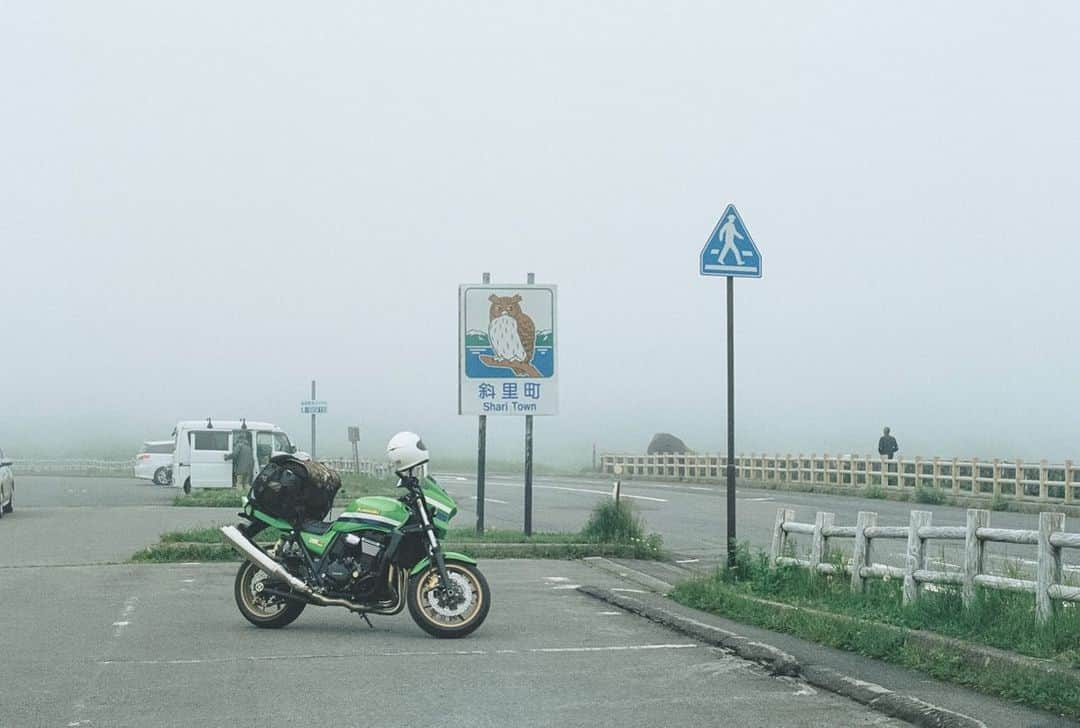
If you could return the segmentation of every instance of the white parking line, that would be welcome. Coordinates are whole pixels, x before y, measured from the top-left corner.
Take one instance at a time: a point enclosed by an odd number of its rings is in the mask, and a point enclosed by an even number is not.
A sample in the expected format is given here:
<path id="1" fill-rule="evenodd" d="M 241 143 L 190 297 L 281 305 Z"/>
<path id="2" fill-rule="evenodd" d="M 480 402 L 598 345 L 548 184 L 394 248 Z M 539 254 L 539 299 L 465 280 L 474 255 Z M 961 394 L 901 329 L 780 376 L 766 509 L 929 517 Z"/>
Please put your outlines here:
<path id="1" fill-rule="evenodd" d="M 151 665 L 172 666 L 296 660 L 360 659 L 375 657 L 422 657 L 445 656 L 484 656 L 510 654 L 552 654 L 690 649 L 700 647 L 695 643 L 664 643 L 660 644 L 621 645 L 585 647 L 579 646 L 489 650 L 404 651 L 387 651 L 371 652 L 359 651 L 342 654 L 292 654 L 245 656 L 231 656 L 215 658 L 128 660 L 101 660 L 97 664 L 105 666 L 144 666 Z"/>
<path id="2" fill-rule="evenodd" d="M 119 637 L 125 627 L 130 624 L 129 618 L 134 612 L 137 606 L 139 600 L 137 596 L 130 596 L 125 602 L 124 607 L 119 619 L 111 624 L 116 628 L 114 632 L 114 637 Z"/>

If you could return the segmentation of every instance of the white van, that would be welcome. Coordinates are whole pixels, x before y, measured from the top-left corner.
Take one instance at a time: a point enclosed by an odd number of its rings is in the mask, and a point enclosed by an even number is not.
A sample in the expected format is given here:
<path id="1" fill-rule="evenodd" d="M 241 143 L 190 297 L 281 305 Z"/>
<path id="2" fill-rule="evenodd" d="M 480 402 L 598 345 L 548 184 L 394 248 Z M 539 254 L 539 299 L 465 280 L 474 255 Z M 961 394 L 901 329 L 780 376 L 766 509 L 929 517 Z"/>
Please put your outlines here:
<path id="1" fill-rule="evenodd" d="M 172 462 L 172 484 L 183 489 L 186 494 L 193 488 L 233 488 L 233 463 L 226 457 L 232 454 L 234 435 L 246 430 L 252 434 L 254 464 L 252 478 L 268 461 L 273 453 L 295 453 L 296 449 L 285 432 L 279 427 L 270 423 L 241 420 L 207 420 L 179 421 L 173 431 L 175 444 Z"/>

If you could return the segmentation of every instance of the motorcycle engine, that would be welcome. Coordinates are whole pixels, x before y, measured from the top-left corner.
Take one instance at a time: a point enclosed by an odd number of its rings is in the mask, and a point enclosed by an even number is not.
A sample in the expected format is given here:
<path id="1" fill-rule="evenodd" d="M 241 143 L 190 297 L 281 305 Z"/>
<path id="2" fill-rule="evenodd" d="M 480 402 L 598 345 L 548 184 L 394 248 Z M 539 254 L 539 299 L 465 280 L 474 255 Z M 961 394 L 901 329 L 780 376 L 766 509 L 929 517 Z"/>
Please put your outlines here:
<path id="1" fill-rule="evenodd" d="M 367 577 L 372 576 L 385 546 L 386 538 L 383 534 L 368 533 L 360 534 L 348 533 L 336 541 L 329 554 L 329 563 L 324 567 L 323 574 L 341 591 L 351 591 Z"/>

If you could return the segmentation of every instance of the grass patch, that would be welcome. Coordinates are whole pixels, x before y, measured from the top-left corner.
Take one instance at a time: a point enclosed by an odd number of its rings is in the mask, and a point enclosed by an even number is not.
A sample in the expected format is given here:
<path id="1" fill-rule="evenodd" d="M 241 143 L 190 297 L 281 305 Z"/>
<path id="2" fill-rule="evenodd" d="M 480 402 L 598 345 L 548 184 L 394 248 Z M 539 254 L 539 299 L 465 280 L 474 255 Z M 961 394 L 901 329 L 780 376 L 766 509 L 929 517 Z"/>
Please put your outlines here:
<path id="1" fill-rule="evenodd" d="M 443 541 L 447 543 L 487 543 L 510 544 L 545 543 L 579 543 L 584 540 L 580 533 L 566 532 L 534 532 L 531 536 L 527 536 L 522 532 L 509 529 L 486 529 L 481 537 L 477 535 L 473 527 L 451 528 Z"/>
<path id="2" fill-rule="evenodd" d="M 940 505 L 946 503 L 946 494 L 937 488 L 920 486 L 915 489 L 914 496 L 916 502 L 925 504 Z"/>
<path id="3" fill-rule="evenodd" d="M 241 496 L 238 490 L 230 488 L 220 489 L 195 489 L 189 494 L 180 494 L 174 498 L 173 505 L 183 507 L 215 507 L 240 509 L 241 505 Z"/>
<path id="4" fill-rule="evenodd" d="M 402 493 L 396 488 L 397 480 L 392 478 L 386 479 L 381 479 L 368 475 L 348 473 L 341 473 L 342 487 L 336 497 L 336 501 L 348 502 L 356 498 L 367 496 L 376 495 L 395 497 Z"/>
<path id="5" fill-rule="evenodd" d="M 773 630 L 789 633 L 820 643 L 924 670 L 934 676 L 1080 718 L 1080 673 L 1071 681 L 1045 671 L 1006 664 L 972 668 L 958 655 L 930 653 L 906 644 L 909 630 L 924 630 L 1031 656 L 1052 659 L 1065 668 L 1080 668 L 1080 609 L 1064 607 L 1045 625 L 1036 624 L 1032 595 L 980 588 L 972 605 L 965 607 L 956 588 L 926 593 L 913 605 L 902 606 L 900 580 L 870 580 L 863 595 L 851 593 L 847 578 L 814 576 L 809 570 L 792 566 L 769 571 L 766 555 L 752 556 L 742 547 L 734 570 L 723 569 L 712 576 L 678 584 L 672 596 L 677 602 Z M 754 598 L 826 612 L 836 617 L 780 607 L 768 608 Z"/>
<path id="6" fill-rule="evenodd" d="M 659 534 L 645 535 L 643 522 L 630 505 L 623 502 L 617 510 L 612 502 L 602 501 L 594 509 L 591 520 L 581 532 L 543 532 L 526 536 L 522 532 L 505 529 L 486 529 L 482 536 L 476 536 L 475 529 L 465 527 L 450 529 L 443 541 L 445 548 L 479 558 L 538 558 L 571 559 L 595 556 L 657 560 L 665 557 Z M 133 561 L 160 563 L 182 561 L 226 561 L 239 559 L 216 526 L 163 533 L 159 543 L 139 551 L 132 557 Z M 267 527 L 256 536 L 259 542 L 273 543 L 281 536 L 279 531 Z"/>
<path id="7" fill-rule="evenodd" d="M 883 487 L 879 485 L 870 485 L 865 488 L 863 494 L 866 498 L 873 499 L 885 499 L 887 495 Z"/>

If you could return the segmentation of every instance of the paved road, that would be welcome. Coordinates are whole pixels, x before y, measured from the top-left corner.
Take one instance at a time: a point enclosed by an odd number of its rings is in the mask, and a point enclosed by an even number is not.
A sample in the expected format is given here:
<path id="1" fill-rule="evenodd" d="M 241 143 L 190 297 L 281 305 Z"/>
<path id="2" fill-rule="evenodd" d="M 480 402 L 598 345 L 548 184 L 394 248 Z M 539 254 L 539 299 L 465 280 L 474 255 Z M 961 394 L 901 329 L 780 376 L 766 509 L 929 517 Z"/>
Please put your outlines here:
<path id="1" fill-rule="evenodd" d="M 137 550 L 155 542 L 163 531 L 207 526 L 232 520 L 233 513 L 226 509 L 173 507 L 170 503 L 179 490 L 157 486 L 132 478 L 99 478 L 36 476 L 18 476 L 17 480 L 14 513 L 0 520 L 0 569 L 13 566 L 112 563 L 126 561 Z"/>
<path id="2" fill-rule="evenodd" d="M 571 587 L 586 580 L 616 586 L 621 583 L 576 562 L 495 561 L 484 564 L 495 596 L 488 622 L 472 637 L 459 641 L 439 641 L 425 635 L 406 614 L 374 619 L 374 631 L 344 610 L 310 607 L 292 627 L 277 631 L 258 630 L 244 622 L 232 602 L 233 565 L 138 565 L 8 569 L 1 572 L 0 613 L 4 615 L 4 676 L 0 683 L 0 724 L 7 726 L 134 726 L 325 725 L 568 726 L 585 725 L 902 726 L 857 704 L 794 681 L 771 678 L 758 667 L 580 595 Z"/>
<path id="3" fill-rule="evenodd" d="M 623 494 L 637 506 L 646 522 L 647 530 L 662 533 L 667 547 L 683 555 L 714 561 L 725 552 L 726 488 L 711 485 L 652 482 L 636 480 L 623 483 Z M 797 521 L 813 522 L 815 511 L 835 512 L 837 525 L 854 525 L 859 510 L 878 512 L 880 525 L 907 525 L 911 509 L 933 511 L 933 525 L 965 525 L 965 508 L 832 495 L 765 490 L 741 482 L 737 489 L 737 537 L 759 548 L 769 547 L 777 508 L 795 508 Z M 610 498 L 611 482 L 589 478 L 539 477 L 534 480 L 534 530 L 577 530 L 585 523 L 591 509 L 600 498 Z M 523 528 L 523 478 L 497 475 L 487 477 L 485 520 L 488 527 Z M 459 525 L 475 524 L 476 489 L 474 477 L 457 474 L 436 475 L 458 502 L 462 512 L 457 521 Z M 1035 546 L 993 544 L 987 551 L 1001 568 L 1024 567 L 1024 562 L 1035 558 Z M 994 527 L 1036 529 L 1037 515 L 1001 512 L 990 516 Z M 876 559 L 898 566 L 903 565 L 903 541 L 875 542 Z M 932 541 L 928 551 L 931 558 L 962 564 L 960 543 Z M 809 552 L 809 537 L 793 539 L 799 553 Z M 850 551 L 851 539 L 836 539 L 832 545 L 837 549 Z M 1080 555 L 1071 551 L 1065 555 L 1068 563 L 1077 564 Z M 1068 530 L 1077 530 L 1076 525 L 1067 523 Z"/>

